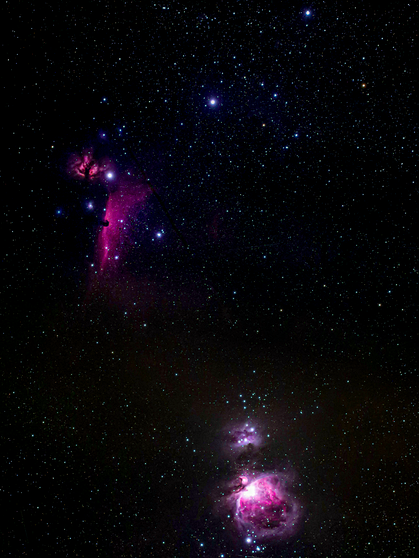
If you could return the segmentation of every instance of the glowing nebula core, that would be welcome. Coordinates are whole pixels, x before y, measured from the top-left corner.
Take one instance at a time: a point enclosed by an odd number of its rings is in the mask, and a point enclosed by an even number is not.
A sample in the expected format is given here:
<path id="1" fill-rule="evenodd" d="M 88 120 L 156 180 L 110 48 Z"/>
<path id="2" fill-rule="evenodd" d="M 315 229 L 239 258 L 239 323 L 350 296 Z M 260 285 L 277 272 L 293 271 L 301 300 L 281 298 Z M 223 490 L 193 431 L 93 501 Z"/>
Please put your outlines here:
<path id="1" fill-rule="evenodd" d="M 251 533 L 262 539 L 286 540 L 295 534 L 299 528 L 301 517 L 301 507 L 295 498 L 291 497 L 283 487 L 279 477 L 275 474 L 266 474 L 247 484 L 244 484 L 242 489 L 235 493 L 236 520 L 239 528 L 247 533 Z"/>

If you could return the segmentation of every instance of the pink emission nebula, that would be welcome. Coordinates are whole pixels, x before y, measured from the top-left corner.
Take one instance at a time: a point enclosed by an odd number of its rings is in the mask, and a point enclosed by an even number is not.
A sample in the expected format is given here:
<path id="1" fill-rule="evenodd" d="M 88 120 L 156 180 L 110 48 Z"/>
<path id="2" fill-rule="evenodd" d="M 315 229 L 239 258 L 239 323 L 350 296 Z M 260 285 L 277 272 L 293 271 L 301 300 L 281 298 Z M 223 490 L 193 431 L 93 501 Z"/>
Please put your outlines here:
<path id="1" fill-rule="evenodd" d="M 296 534 L 300 524 L 301 508 L 296 499 L 291 497 L 282 487 L 279 477 L 275 474 L 266 474 L 249 483 L 245 483 L 240 491 L 235 493 L 235 517 L 240 530 L 255 535 L 260 539 L 270 539 L 285 540 Z"/>
<path id="2" fill-rule="evenodd" d="M 95 244 L 94 261 L 91 267 L 88 287 L 87 300 L 91 300 L 91 295 L 107 293 L 109 300 L 119 304 L 129 301 L 133 292 L 138 291 L 134 279 L 125 267 L 130 249 L 133 243 L 133 227 L 140 211 L 144 206 L 151 192 L 144 178 L 135 177 L 131 172 L 117 172 L 114 164 L 107 158 L 95 158 L 94 149 L 89 147 L 78 154 L 74 153 L 68 160 L 67 171 L 72 178 L 87 183 L 93 190 L 98 182 L 106 188 L 108 195 L 105 209 L 99 221 L 99 228 Z M 90 202 L 88 206 L 91 210 L 94 205 Z"/>
<path id="3" fill-rule="evenodd" d="M 138 211 L 147 198 L 149 191 L 146 185 L 129 175 L 124 174 L 119 178 L 117 190 L 110 193 L 108 198 L 104 220 L 104 225 L 101 229 L 98 235 L 96 253 L 96 264 L 99 274 L 110 273 L 117 271 L 126 259 L 127 252 L 131 244 L 130 239 L 130 232 L 133 222 L 137 215 Z"/>
<path id="4" fill-rule="evenodd" d="M 303 526 L 305 514 L 304 506 L 295 494 L 297 475 L 292 469 L 286 466 L 268 471 L 264 469 L 266 462 L 265 456 L 270 439 L 262 422 L 250 418 L 246 421 L 234 422 L 223 429 L 224 449 L 227 453 L 232 467 L 231 476 L 218 486 L 217 491 L 221 490 L 221 497 L 214 493 L 214 510 L 233 531 L 233 537 L 236 541 L 238 535 L 246 546 L 263 543 L 271 544 L 286 543 L 299 534 Z M 255 546 L 256 551 L 261 547 Z"/>

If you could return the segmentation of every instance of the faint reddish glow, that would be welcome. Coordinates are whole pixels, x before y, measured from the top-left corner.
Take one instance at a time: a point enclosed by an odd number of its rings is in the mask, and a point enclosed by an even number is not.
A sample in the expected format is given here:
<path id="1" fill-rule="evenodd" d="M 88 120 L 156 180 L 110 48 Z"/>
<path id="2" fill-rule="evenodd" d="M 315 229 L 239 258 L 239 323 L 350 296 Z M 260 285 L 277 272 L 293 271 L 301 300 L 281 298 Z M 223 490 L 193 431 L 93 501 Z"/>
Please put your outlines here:
<path id="1" fill-rule="evenodd" d="M 155 298 L 154 287 L 149 285 L 149 281 L 144 278 L 144 284 L 131 274 L 128 266 L 126 266 L 130 251 L 134 243 L 133 227 L 139 217 L 140 212 L 150 193 L 150 189 L 141 179 L 137 179 L 127 173 L 118 174 L 112 189 L 109 193 L 95 245 L 94 263 L 90 270 L 88 288 L 85 299 L 86 303 L 95 299 L 124 310 L 124 316 L 131 315 L 131 310 L 139 308 L 140 304 L 143 309 L 149 308 Z M 134 299 L 138 306 L 133 306 Z"/>

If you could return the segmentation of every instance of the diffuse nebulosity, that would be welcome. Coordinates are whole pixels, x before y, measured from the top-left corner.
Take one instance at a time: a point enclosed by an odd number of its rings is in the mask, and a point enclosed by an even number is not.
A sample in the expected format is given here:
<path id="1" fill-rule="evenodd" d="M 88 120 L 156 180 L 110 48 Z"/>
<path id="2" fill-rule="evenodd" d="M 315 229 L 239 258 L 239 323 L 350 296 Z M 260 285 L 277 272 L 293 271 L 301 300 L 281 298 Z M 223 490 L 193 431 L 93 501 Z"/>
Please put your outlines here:
<path id="1" fill-rule="evenodd" d="M 99 233 L 97 245 L 97 256 L 99 268 L 101 274 L 114 268 L 118 269 L 125 254 L 129 239 L 129 233 L 131 222 L 142 203 L 144 203 L 149 193 L 147 186 L 137 179 L 126 173 L 118 178 L 118 184 L 116 188 L 110 192 L 106 207 L 104 226 Z"/>
<path id="2" fill-rule="evenodd" d="M 233 522 L 235 533 L 244 538 L 246 545 L 255 545 L 267 543 L 285 543 L 301 531 L 304 513 L 304 508 L 294 493 L 293 486 L 295 479 L 295 473 L 285 469 L 281 471 L 273 469 L 267 471 L 261 461 L 261 454 L 262 446 L 266 444 L 267 436 L 263 436 L 261 427 L 249 422 L 225 429 L 224 444 L 229 454 L 233 459 L 232 478 L 228 479 L 222 488 L 224 492 L 217 510 L 226 521 Z"/>
<path id="3" fill-rule="evenodd" d="M 103 218 L 99 220 L 100 228 L 96 239 L 92 278 L 90 282 L 90 289 L 108 281 L 121 271 L 127 255 L 127 251 L 130 245 L 130 230 L 140 208 L 146 201 L 151 191 L 144 178 L 138 178 L 131 171 L 118 172 L 114 164 L 107 158 L 96 159 L 94 153 L 94 148 L 84 149 L 81 154 L 73 154 L 69 159 L 67 169 L 71 178 L 83 181 L 89 185 L 100 183 L 104 185 L 107 193 L 107 200 Z"/>

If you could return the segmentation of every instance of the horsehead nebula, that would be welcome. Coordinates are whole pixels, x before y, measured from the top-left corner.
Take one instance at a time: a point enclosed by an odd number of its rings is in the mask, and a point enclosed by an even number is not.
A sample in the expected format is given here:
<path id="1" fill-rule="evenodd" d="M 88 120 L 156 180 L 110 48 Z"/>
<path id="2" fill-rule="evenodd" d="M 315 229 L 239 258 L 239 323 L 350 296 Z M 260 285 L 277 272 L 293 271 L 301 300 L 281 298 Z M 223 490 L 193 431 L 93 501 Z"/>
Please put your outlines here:
<path id="1" fill-rule="evenodd" d="M 101 296 L 106 293 L 105 299 L 120 306 L 128 303 L 132 293 L 138 290 L 134 279 L 125 266 L 129 256 L 130 249 L 134 242 L 133 228 L 140 212 L 151 192 L 145 178 L 136 176 L 133 172 L 128 171 L 120 172 L 108 157 L 99 157 L 92 147 L 71 155 L 67 164 L 67 171 L 71 178 L 81 181 L 90 188 L 89 196 L 96 197 L 104 189 L 107 194 L 106 206 L 98 219 L 98 231 L 96 237 L 93 262 L 90 269 L 86 301 L 91 300 L 91 296 L 96 294 Z M 86 205 L 89 210 L 93 210 L 95 205 L 90 199 Z"/>
<path id="2" fill-rule="evenodd" d="M 136 178 L 132 172 L 117 173 L 115 167 L 109 159 L 104 157 L 100 158 L 95 157 L 94 148 L 87 148 L 78 154 L 74 153 L 70 157 L 67 164 L 68 173 L 74 179 L 91 184 L 94 189 L 94 183 L 99 183 L 106 188 L 108 195 L 103 217 L 99 224 L 101 225 L 97 238 L 95 254 L 95 275 L 102 275 L 107 272 L 120 268 L 125 259 L 130 242 L 130 231 L 139 209 L 147 198 L 151 191 L 144 178 Z M 87 204 L 88 209 L 93 209 L 94 205 L 91 201 Z"/>
<path id="3" fill-rule="evenodd" d="M 101 229 L 98 235 L 96 251 L 96 263 L 98 274 L 111 273 L 117 271 L 123 264 L 126 258 L 128 249 L 131 245 L 131 231 L 133 223 L 141 206 L 145 203 L 150 191 L 144 180 L 138 179 L 127 172 L 118 177 L 118 182 L 109 193 Z"/>

